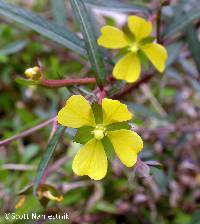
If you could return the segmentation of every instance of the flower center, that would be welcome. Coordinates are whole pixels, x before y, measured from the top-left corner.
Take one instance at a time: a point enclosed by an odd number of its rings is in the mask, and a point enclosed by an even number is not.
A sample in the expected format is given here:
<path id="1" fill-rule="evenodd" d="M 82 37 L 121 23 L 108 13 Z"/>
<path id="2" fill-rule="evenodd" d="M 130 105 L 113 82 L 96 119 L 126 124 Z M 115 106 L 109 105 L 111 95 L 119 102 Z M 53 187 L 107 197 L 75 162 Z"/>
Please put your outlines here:
<path id="1" fill-rule="evenodd" d="M 137 43 L 132 43 L 134 44 L 130 45 L 129 50 L 130 51 L 134 53 L 138 53 L 137 52 L 139 49 L 139 44 Z"/>
<path id="2" fill-rule="evenodd" d="M 92 134 L 94 134 L 94 138 L 98 140 L 101 140 L 103 137 L 104 139 L 104 137 L 107 133 L 106 134 L 106 129 L 102 124 L 98 124 L 98 126 L 97 124 L 95 128 L 93 132 L 92 130 Z"/>

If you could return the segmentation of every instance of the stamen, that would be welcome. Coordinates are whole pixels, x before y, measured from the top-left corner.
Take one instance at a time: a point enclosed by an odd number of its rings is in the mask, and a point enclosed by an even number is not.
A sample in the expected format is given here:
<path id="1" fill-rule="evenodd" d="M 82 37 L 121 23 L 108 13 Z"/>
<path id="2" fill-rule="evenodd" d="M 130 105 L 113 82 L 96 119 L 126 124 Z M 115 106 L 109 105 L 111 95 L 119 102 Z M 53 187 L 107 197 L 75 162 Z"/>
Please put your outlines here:
<path id="1" fill-rule="evenodd" d="M 137 53 L 138 49 L 139 51 L 139 47 L 138 43 L 133 43 L 135 44 L 132 44 L 129 48 L 130 51 L 134 53 Z"/>
<path id="2" fill-rule="evenodd" d="M 94 134 L 94 138 L 98 140 L 101 140 L 106 134 L 106 129 L 102 124 L 98 124 L 95 128 L 93 132 L 92 130 L 92 134 Z"/>

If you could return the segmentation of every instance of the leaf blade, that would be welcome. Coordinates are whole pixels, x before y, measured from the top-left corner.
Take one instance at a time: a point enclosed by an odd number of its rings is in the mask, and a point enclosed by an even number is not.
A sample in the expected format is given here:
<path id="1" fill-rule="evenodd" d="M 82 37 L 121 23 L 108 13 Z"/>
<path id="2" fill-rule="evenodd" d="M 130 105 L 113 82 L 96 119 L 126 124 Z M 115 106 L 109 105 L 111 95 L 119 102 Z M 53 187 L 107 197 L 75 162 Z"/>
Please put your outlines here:
<path id="1" fill-rule="evenodd" d="M 62 26 L 66 26 L 67 16 L 66 10 L 67 10 L 65 3 L 65 0 L 60 0 L 54 1 L 56 0 L 51 0 L 51 6 L 54 18 L 56 22 L 57 23 Z"/>
<path id="2" fill-rule="evenodd" d="M 46 168 L 56 148 L 59 138 L 61 135 L 65 127 L 63 126 L 59 126 L 57 130 L 52 138 L 49 143 L 43 157 L 42 158 L 40 162 L 37 170 L 36 175 L 33 186 L 33 192 L 36 197 L 37 195 L 37 190 L 40 184 L 42 176 L 43 176 Z"/>
<path id="3" fill-rule="evenodd" d="M 106 74 L 104 66 L 103 58 L 101 54 L 94 35 L 93 26 L 91 22 L 90 23 L 90 18 L 86 8 L 82 0 L 71 0 L 71 4 L 74 11 L 76 17 L 79 22 L 82 33 L 83 34 L 89 59 L 93 68 L 96 72 L 97 84 L 102 85 L 105 80 Z"/>
<path id="4" fill-rule="evenodd" d="M 164 34 L 165 38 L 167 38 L 171 36 L 180 31 L 181 31 L 189 25 L 194 20 L 200 18 L 200 7 L 195 7 L 195 8 L 191 10 L 185 15 L 181 14 L 183 13 L 179 14 L 177 12 L 178 16 L 176 16 L 173 22 L 171 21 L 170 20 L 170 24 L 166 30 Z M 182 18 L 185 17 L 184 19 Z"/>
<path id="5" fill-rule="evenodd" d="M 38 81 L 25 79 L 21 78 L 17 78 L 15 79 L 16 83 L 17 83 L 21 85 L 28 86 L 37 85 L 40 83 Z"/>
<path id="6" fill-rule="evenodd" d="M 199 55 L 200 49 L 200 43 L 198 39 L 198 35 L 197 32 L 194 27 L 193 24 L 191 24 L 187 26 L 185 30 L 186 36 L 186 41 L 188 45 L 188 47 L 191 53 L 193 59 L 196 65 L 198 71 L 200 74 L 200 59 Z"/>
<path id="7" fill-rule="evenodd" d="M 12 43 L 11 43 L 4 47 L 0 49 L 0 55 L 8 55 L 16 53 L 22 50 L 27 46 L 28 42 L 29 41 L 23 40 L 21 41 L 16 41 Z"/>
<path id="8" fill-rule="evenodd" d="M 118 1 L 110 0 L 85 0 L 85 3 L 89 5 L 101 8 L 104 8 L 108 10 L 114 11 L 127 12 L 138 12 L 138 11 L 146 13 L 148 12 L 148 8 L 142 5 L 136 4 L 129 4 Z"/>
<path id="9" fill-rule="evenodd" d="M 14 4 L 6 3 L 5 1 L 1 0 L 0 1 L 0 16 L 4 16 L 12 20 L 29 28 L 46 37 L 80 54 L 85 56 L 86 55 L 86 51 L 84 47 L 84 43 L 78 36 L 71 32 L 61 26 L 60 26 L 55 23 L 51 22 L 36 14 L 29 11 L 30 10 L 23 9 L 19 7 Z"/>

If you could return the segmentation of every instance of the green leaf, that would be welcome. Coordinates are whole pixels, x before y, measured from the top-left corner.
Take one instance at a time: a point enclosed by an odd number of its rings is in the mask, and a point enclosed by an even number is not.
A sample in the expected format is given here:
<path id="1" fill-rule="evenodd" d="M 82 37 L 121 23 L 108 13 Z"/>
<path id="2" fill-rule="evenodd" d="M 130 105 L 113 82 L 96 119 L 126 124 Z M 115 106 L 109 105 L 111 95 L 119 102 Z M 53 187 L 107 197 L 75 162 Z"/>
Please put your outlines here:
<path id="1" fill-rule="evenodd" d="M 139 12 L 137 11 L 148 13 L 148 8 L 142 5 L 136 4 L 132 4 L 124 3 L 119 1 L 113 0 L 84 0 L 84 1 L 86 4 L 100 8 L 102 8 L 106 10 L 116 11 L 125 12 Z"/>
<path id="2" fill-rule="evenodd" d="M 72 7 L 75 13 L 76 18 L 80 25 L 81 30 L 84 37 L 85 42 L 88 55 L 90 61 L 93 68 L 96 72 L 96 77 L 98 85 L 102 85 L 105 80 L 106 76 L 106 73 L 104 65 L 103 58 L 101 54 L 101 52 L 97 44 L 94 34 L 93 26 L 91 20 L 90 22 L 91 19 L 84 4 L 82 0 L 71 0 Z"/>
<path id="3" fill-rule="evenodd" d="M 94 137 L 92 133 L 91 133 L 94 129 L 94 127 L 89 126 L 85 126 L 83 127 L 82 127 L 78 129 L 77 128 L 77 132 L 75 136 L 74 141 L 78 143 L 83 144 L 87 143 L 88 141 Z"/>
<path id="4" fill-rule="evenodd" d="M 63 27 L 56 24 L 45 19 L 39 15 L 26 10 L 19 7 L 14 4 L 9 4 L 2 0 L 0 0 L 0 16 L 6 17 L 35 31 L 42 35 L 47 37 L 52 40 L 78 53 L 82 55 L 86 56 L 86 52 L 84 46 L 84 42 L 77 36 Z"/>
<path id="5" fill-rule="evenodd" d="M 200 224 L 200 209 L 198 209 L 198 211 L 197 209 L 193 215 L 192 214 L 192 219 L 190 223 L 188 224 Z"/>
<path id="6" fill-rule="evenodd" d="M 57 23 L 58 24 L 62 26 L 66 26 L 67 16 L 67 8 L 65 2 L 65 0 L 51 0 L 51 6 L 53 13 L 54 18 Z"/>
<path id="7" fill-rule="evenodd" d="M 28 41 L 16 41 L 0 49 L 0 55 L 8 55 L 16 53 L 22 50 L 22 48 L 23 50 L 26 45 L 27 47 Z"/>
<path id="8" fill-rule="evenodd" d="M 169 56 L 167 60 L 166 65 L 168 67 L 175 62 L 176 58 L 180 55 L 180 52 L 182 44 L 181 42 L 177 42 L 172 44 L 168 46 L 167 47 L 167 51 Z"/>
<path id="9" fill-rule="evenodd" d="M 110 140 L 106 135 L 101 141 L 104 147 L 104 149 L 109 160 L 112 161 L 114 157 L 114 148 Z"/>
<path id="10" fill-rule="evenodd" d="M 175 224 L 181 224 L 179 223 L 184 224 L 190 224 L 191 220 L 191 215 L 186 213 L 180 212 L 178 212 L 175 218 L 174 223 Z"/>
<path id="11" fill-rule="evenodd" d="M 193 59 L 196 65 L 198 71 L 200 74 L 200 59 L 199 55 L 200 51 L 200 43 L 198 39 L 198 34 L 193 25 L 194 24 L 191 24 L 187 26 L 185 30 L 186 36 L 186 42 L 188 43 L 188 47 L 191 53 Z"/>
<path id="12" fill-rule="evenodd" d="M 170 21 L 169 25 L 164 34 L 165 36 L 165 38 L 167 38 L 173 35 L 178 32 L 182 31 L 185 28 L 194 20 L 200 18 L 200 6 L 194 8 L 188 12 L 182 13 L 177 15 L 173 20 L 174 21 Z"/>
<path id="13" fill-rule="evenodd" d="M 36 175 L 34 182 L 33 189 L 34 195 L 37 196 L 37 191 L 41 181 L 42 176 L 44 175 L 45 169 L 46 169 L 49 162 L 55 150 L 59 139 L 65 127 L 63 126 L 59 126 L 57 130 L 49 143 L 43 156 L 41 160 L 37 170 Z"/>
<path id="14" fill-rule="evenodd" d="M 129 129 L 131 128 L 130 125 L 126 122 L 117 122 L 119 123 L 114 123 L 107 126 L 106 129 L 110 131 L 118 130 L 123 129 L 131 130 Z"/>
<path id="15" fill-rule="evenodd" d="M 95 102 L 91 105 L 95 118 L 96 125 L 97 124 L 102 124 L 103 122 L 103 118 L 102 107 L 96 102 Z"/>
<path id="16" fill-rule="evenodd" d="M 155 167 L 150 167 L 151 174 L 152 174 L 154 178 L 156 183 L 157 183 L 159 187 L 162 192 L 166 192 L 167 187 L 168 183 L 168 177 L 164 174 L 163 170 L 161 170 Z"/>
<path id="17" fill-rule="evenodd" d="M 33 185 L 31 184 L 26 186 L 21 190 L 20 191 L 19 193 L 18 191 L 18 195 L 29 195 L 33 193 Z"/>
<path id="18" fill-rule="evenodd" d="M 37 85 L 39 84 L 39 81 L 29 80 L 28 79 L 16 78 L 15 81 L 19 84 L 26 86 Z"/>

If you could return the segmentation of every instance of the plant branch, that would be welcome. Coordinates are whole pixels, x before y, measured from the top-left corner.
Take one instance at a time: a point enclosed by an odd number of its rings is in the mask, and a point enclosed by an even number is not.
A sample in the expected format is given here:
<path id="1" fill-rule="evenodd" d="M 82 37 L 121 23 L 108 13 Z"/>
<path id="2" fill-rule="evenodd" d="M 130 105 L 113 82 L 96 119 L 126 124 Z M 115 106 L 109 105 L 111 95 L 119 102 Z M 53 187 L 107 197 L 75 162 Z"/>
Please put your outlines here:
<path id="1" fill-rule="evenodd" d="M 135 131 L 140 134 L 146 134 L 153 135 L 151 134 L 160 135 L 167 135 L 171 133 L 191 133 L 200 132 L 200 128 L 199 123 L 192 123 L 194 124 L 188 123 L 190 124 L 174 124 L 176 125 L 170 124 L 166 126 L 155 128 L 131 128 Z"/>
<path id="2" fill-rule="evenodd" d="M 94 78 L 83 78 L 75 79 L 59 80 L 48 80 L 44 78 L 42 78 L 40 84 L 45 87 L 50 88 L 56 88 L 68 86 L 72 85 L 81 84 L 81 85 L 86 84 L 92 84 L 96 83 L 96 79 Z"/>
<path id="3" fill-rule="evenodd" d="M 162 10 L 163 6 L 166 6 L 170 4 L 170 1 L 168 0 L 162 0 L 160 4 L 159 5 L 156 16 L 156 28 L 157 26 L 156 31 L 156 33 L 157 43 L 161 43 L 162 42 L 161 39 L 161 24 L 162 14 Z"/>
<path id="4" fill-rule="evenodd" d="M 156 21 L 156 33 L 157 43 L 160 43 L 160 34 L 161 20 L 161 15 L 162 5 L 161 5 L 158 10 L 157 12 Z"/>
<path id="5" fill-rule="evenodd" d="M 46 126 L 50 124 L 56 120 L 56 117 L 54 117 L 52 118 L 47 120 L 42 123 L 39 124 L 35 126 L 34 127 L 24 131 L 11 137 L 4 140 L 0 141 L 0 146 L 7 145 L 11 143 L 11 142 L 19 139 L 29 135 Z"/>
<path id="6" fill-rule="evenodd" d="M 140 86 L 141 85 L 148 82 L 152 77 L 153 79 L 153 75 L 151 74 L 147 74 L 149 75 L 146 75 L 141 79 L 137 82 L 135 83 L 130 85 L 130 84 L 125 87 L 122 91 L 113 96 L 113 99 L 119 99 L 125 96 L 129 93 L 139 88 Z"/>

